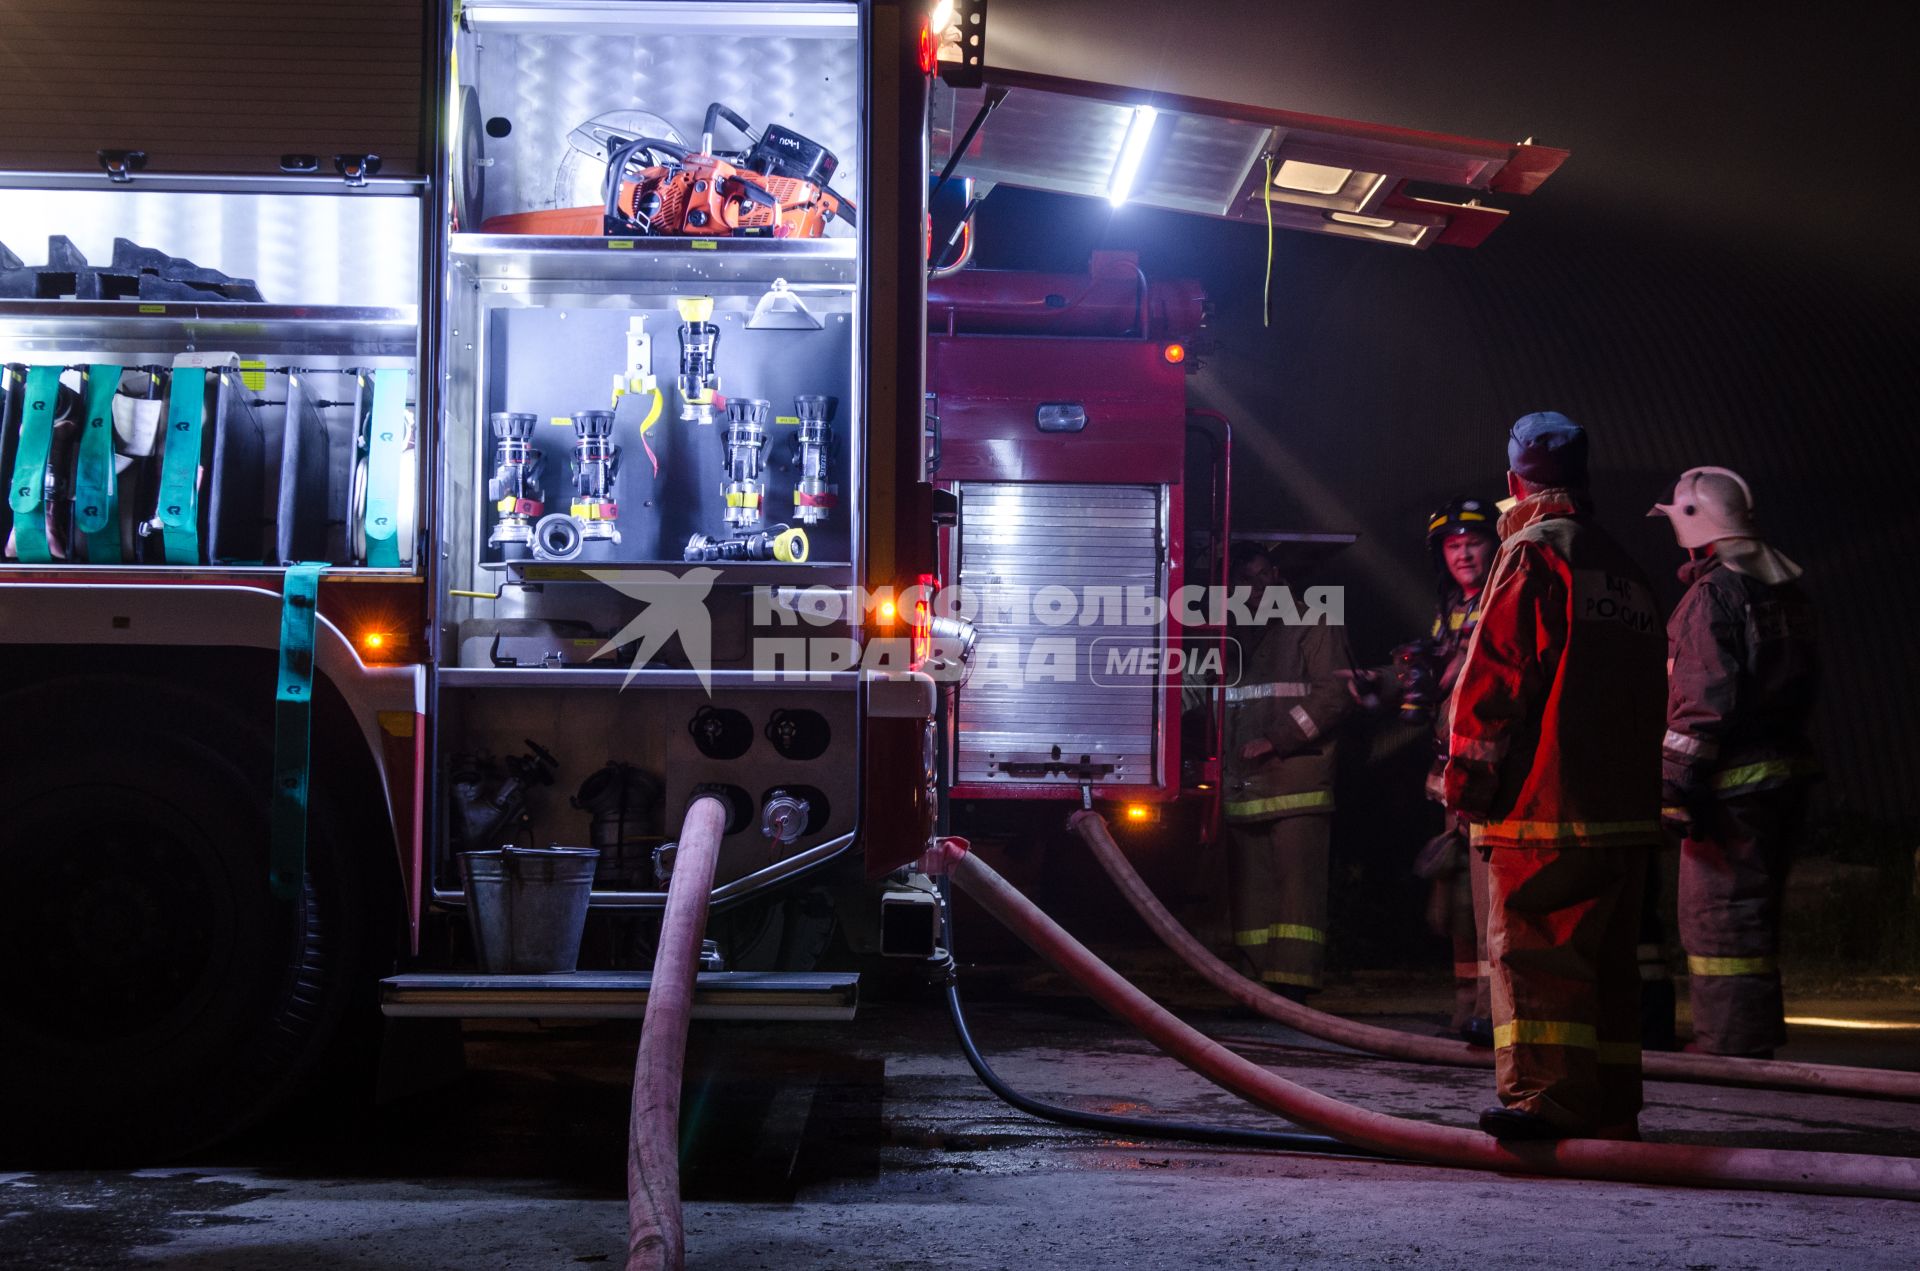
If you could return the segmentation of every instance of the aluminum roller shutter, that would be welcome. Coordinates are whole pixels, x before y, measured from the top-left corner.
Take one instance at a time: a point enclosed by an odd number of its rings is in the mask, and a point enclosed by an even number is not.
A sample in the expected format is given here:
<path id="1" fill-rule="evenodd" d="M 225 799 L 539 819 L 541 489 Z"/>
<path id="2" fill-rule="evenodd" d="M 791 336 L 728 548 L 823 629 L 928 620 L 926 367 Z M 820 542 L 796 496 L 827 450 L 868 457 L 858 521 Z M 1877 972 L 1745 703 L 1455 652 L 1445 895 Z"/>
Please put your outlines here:
<path id="1" fill-rule="evenodd" d="M 1116 685 L 1105 672 L 1110 652 L 1154 654 L 1164 645 L 1164 625 L 1128 626 L 1111 609 L 1099 609 L 1096 622 L 1082 626 L 1092 589 L 1138 589 L 1157 596 L 1164 592 L 1162 501 L 1160 487 L 1029 483 L 963 483 L 960 488 L 959 582 L 971 598 L 989 598 L 975 619 L 979 638 L 972 677 L 957 693 L 955 782 L 1003 785 L 1077 785 L 1083 755 L 1103 785 L 1154 785 L 1158 764 L 1161 678 L 1135 675 Z M 1048 625 L 1030 602 L 1024 614 L 993 611 L 990 597 L 1026 589 L 1029 598 L 1044 587 L 1066 587 L 1080 605 L 1062 625 Z M 1071 656 L 1058 660 L 1058 680 L 1024 678 L 1037 640 L 1071 640 Z"/>
<path id="2" fill-rule="evenodd" d="M 320 159 L 324 179 L 337 180 L 331 160 L 338 153 L 380 154 L 382 177 L 417 176 L 424 171 L 428 111 L 424 52 L 433 5 L 415 0 L 330 0 L 315 4 L 283 4 L 260 0 L 7 0 L 0 28 L 0 170 L 98 172 L 100 149 L 145 150 L 148 174 L 278 175 L 282 154 L 310 154 Z"/>

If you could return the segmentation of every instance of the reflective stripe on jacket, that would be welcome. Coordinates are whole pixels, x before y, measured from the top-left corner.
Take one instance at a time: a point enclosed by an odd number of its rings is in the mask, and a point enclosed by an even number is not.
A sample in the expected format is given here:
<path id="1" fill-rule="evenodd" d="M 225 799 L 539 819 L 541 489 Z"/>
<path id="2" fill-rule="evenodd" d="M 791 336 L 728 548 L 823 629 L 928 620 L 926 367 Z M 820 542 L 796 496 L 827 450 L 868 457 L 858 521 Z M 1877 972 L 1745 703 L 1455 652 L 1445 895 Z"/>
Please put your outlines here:
<path id="1" fill-rule="evenodd" d="M 1351 669 L 1352 661 L 1344 628 L 1325 625 L 1275 625 L 1237 637 L 1242 641 L 1239 680 L 1226 689 L 1226 743 L 1222 813 L 1230 821 L 1259 821 L 1294 815 L 1326 814 L 1333 812 L 1334 734 L 1356 706 L 1338 671 Z M 1263 737 L 1274 747 L 1274 754 L 1257 761 L 1244 761 L 1239 753 L 1246 744 Z"/>
<path id="2" fill-rule="evenodd" d="M 1657 611 L 1643 572 L 1591 519 L 1583 497 L 1549 489 L 1522 500 L 1501 518 L 1502 545 L 1481 600 L 1481 615 L 1452 696 L 1445 788 L 1447 806 L 1469 815 L 1474 844 L 1515 847 L 1625 846 L 1657 843 L 1660 800 L 1659 740 L 1663 726 L 1662 640 Z"/>
<path id="3" fill-rule="evenodd" d="M 1666 732 L 1663 742 L 1663 778 L 1680 791 L 1706 787 L 1725 797 L 1774 788 L 1818 771 L 1806 733 L 1816 682 L 1815 625 L 1811 606 L 1797 582 L 1769 584 L 1731 569 L 1716 555 L 1686 562 L 1679 575 L 1690 586 L 1668 623 L 1669 665 Z"/>

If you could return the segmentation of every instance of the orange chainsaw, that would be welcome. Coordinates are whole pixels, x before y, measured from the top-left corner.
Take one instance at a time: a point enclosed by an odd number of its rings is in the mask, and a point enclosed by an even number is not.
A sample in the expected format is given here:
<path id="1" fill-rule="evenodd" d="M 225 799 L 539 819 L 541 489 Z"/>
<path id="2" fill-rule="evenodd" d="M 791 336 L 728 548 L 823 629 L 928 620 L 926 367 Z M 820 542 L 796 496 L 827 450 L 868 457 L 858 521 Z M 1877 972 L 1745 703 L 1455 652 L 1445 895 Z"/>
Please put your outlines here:
<path id="1" fill-rule="evenodd" d="M 483 233 L 566 235 L 818 238 L 833 217 L 855 224 L 855 205 L 829 188 L 838 158 L 816 142 L 775 124 L 754 139 L 745 119 L 718 101 L 708 107 L 699 151 L 659 138 L 612 139 L 608 144 L 604 205 L 512 214 L 488 218 L 480 228 Z M 715 153 L 713 131 L 723 117 L 753 143 L 746 152 Z"/>

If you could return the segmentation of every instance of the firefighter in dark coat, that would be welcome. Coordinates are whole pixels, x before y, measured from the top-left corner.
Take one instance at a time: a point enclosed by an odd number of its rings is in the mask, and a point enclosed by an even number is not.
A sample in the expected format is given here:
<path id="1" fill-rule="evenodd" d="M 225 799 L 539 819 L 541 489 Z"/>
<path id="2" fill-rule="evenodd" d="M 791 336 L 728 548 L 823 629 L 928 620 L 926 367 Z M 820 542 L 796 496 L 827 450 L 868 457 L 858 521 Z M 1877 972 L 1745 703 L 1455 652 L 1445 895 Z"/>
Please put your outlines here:
<path id="1" fill-rule="evenodd" d="M 1669 677 L 1667 728 L 1663 743 L 1663 816 L 1683 834 L 1679 902 L 1697 1051 L 1767 1058 L 1786 1040 L 1777 953 L 1778 923 L 1784 883 L 1804 807 L 1805 787 L 1816 766 L 1806 729 L 1815 690 L 1814 618 L 1799 584 L 1800 568 L 1756 536 L 1749 486 L 1725 468 L 1700 467 L 1680 476 L 1670 503 L 1657 504 L 1648 515 L 1667 517 L 1690 558 L 1679 572 L 1688 589 L 1668 623 Z"/>
<path id="2" fill-rule="evenodd" d="M 1424 781 L 1426 793 L 1435 803 L 1443 803 L 1443 779 L 1448 740 L 1447 705 L 1480 615 L 1480 601 L 1499 542 L 1496 527 L 1497 510 L 1493 501 L 1461 497 L 1451 500 L 1425 520 L 1427 541 L 1438 586 L 1436 613 L 1428 635 L 1394 649 L 1390 665 L 1357 673 L 1352 679 L 1357 700 L 1372 715 L 1395 713 L 1402 722 L 1431 730 L 1435 756 Z M 1480 855 L 1469 850 L 1465 833 L 1451 822 L 1444 831 L 1428 840 L 1415 857 L 1414 874 L 1429 884 L 1427 919 L 1430 930 L 1451 942 L 1456 1001 L 1450 1029 L 1473 1045 L 1493 1046 L 1485 950 L 1485 868 Z"/>
<path id="3" fill-rule="evenodd" d="M 1239 646 L 1238 673 L 1225 689 L 1225 785 L 1222 810 L 1230 828 L 1231 907 L 1235 944 L 1258 980 L 1297 1001 L 1320 987 L 1326 941 L 1326 915 L 1335 754 L 1333 734 L 1356 706 L 1341 672 L 1352 672 L 1352 658 L 1343 626 L 1272 621 L 1233 633 Z M 1255 613 L 1276 580 L 1270 559 L 1257 543 L 1237 542 L 1230 556 L 1234 586 L 1250 589 Z"/>
<path id="4" fill-rule="evenodd" d="M 1455 686 L 1473 632 L 1480 620 L 1480 601 L 1499 542 L 1492 502 L 1457 497 L 1429 518 L 1427 536 L 1440 586 L 1438 609 L 1427 644 L 1438 670 L 1433 687 L 1436 756 L 1426 781 L 1427 794 L 1436 802 L 1443 802 L 1448 712 L 1445 705 Z M 1415 862 L 1416 873 L 1430 882 L 1429 925 L 1452 942 L 1455 1006 L 1451 1027 L 1475 1045 L 1492 1046 L 1490 995 L 1485 954 L 1486 905 L 1484 860 L 1469 849 L 1463 834 L 1453 830 L 1430 841 Z"/>
<path id="5" fill-rule="evenodd" d="M 1586 478 L 1586 434 L 1563 414 L 1544 412 L 1521 418 L 1509 434 L 1509 488 L 1517 501 L 1498 521 L 1502 544 L 1481 602 L 1481 616 L 1452 697 L 1444 802 L 1469 823 L 1471 844 L 1488 856 L 1488 938 L 1499 1106 L 1482 1113 L 1481 1129 L 1504 1140 L 1595 1136 L 1636 1137 L 1640 1096 L 1640 981 L 1635 954 L 1649 849 L 1659 841 L 1663 639 L 1650 587 L 1636 563 L 1594 522 Z"/>

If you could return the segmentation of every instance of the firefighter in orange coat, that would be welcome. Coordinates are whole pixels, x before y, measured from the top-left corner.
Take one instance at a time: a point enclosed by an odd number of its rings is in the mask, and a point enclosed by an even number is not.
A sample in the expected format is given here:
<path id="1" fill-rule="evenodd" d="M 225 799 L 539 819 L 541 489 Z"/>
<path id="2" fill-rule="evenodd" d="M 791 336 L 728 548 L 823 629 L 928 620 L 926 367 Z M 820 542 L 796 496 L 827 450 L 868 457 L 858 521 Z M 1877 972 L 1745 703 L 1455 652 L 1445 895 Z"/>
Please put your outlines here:
<path id="1" fill-rule="evenodd" d="M 1657 504 L 1648 515 L 1667 517 L 1690 558 L 1679 573 L 1689 588 L 1670 620 L 1667 730 L 1663 743 L 1663 814 L 1683 835 L 1680 871 L 1680 926 L 1688 964 L 1696 1050 L 1764 1059 L 1786 1040 L 1777 954 L 1778 920 L 1787 869 L 1803 813 L 1806 782 L 1817 766 L 1806 734 L 1816 677 L 1813 612 L 1797 581 L 1801 568 L 1757 537 L 1749 487 L 1736 472 L 1704 466 L 1682 474 L 1669 504 Z"/>
<path id="2" fill-rule="evenodd" d="M 1453 694 L 1445 785 L 1446 806 L 1469 821 L 1471 844 L 1487 855 L 1489 908 L 1488 937 L 1499 1105 L 1481 1114 L 1481 1129 L 1501 1139 L 1551 1139 L 1585 1135 L 1634 1136 L 1641 1101 L 1639 977 L 1635 954 L 1648 851 L 1659 840 L 1659 740 L 1663 727 L 1663 640 L 1650 588 L 1637 564 L 1593 522 L 1586 486 L 1586 434 L 1556 411 L 1523 416 L 1510 431 L 1508 484 L 1516 501 L 1498 522 L 1502 545 L 1481 603 L 1481 617 Z"/>
<path id="3" fill-rule="evenodd" d="M 1340 672 L 1351 672 L 1352 660 L 1344 628 L 1326 623 L 1273 621 L 1235 632 L 1240 649 L 1238 674 L 1225 690 L 1225 783 L 1222 812 L 1231 829 L 1230 882 L 1234 942 L 1259 981 L 1298 1001 L 1320 987 L 1324 958 L 1335 751 L 1332 734 L 1356 706 Z M 1257 543 L 1235 542 L 1229 557 L 1234 584 L 1251 592 L 1250 608 L 1257 615 L 1276 580 L 1270 559 Z"/>

